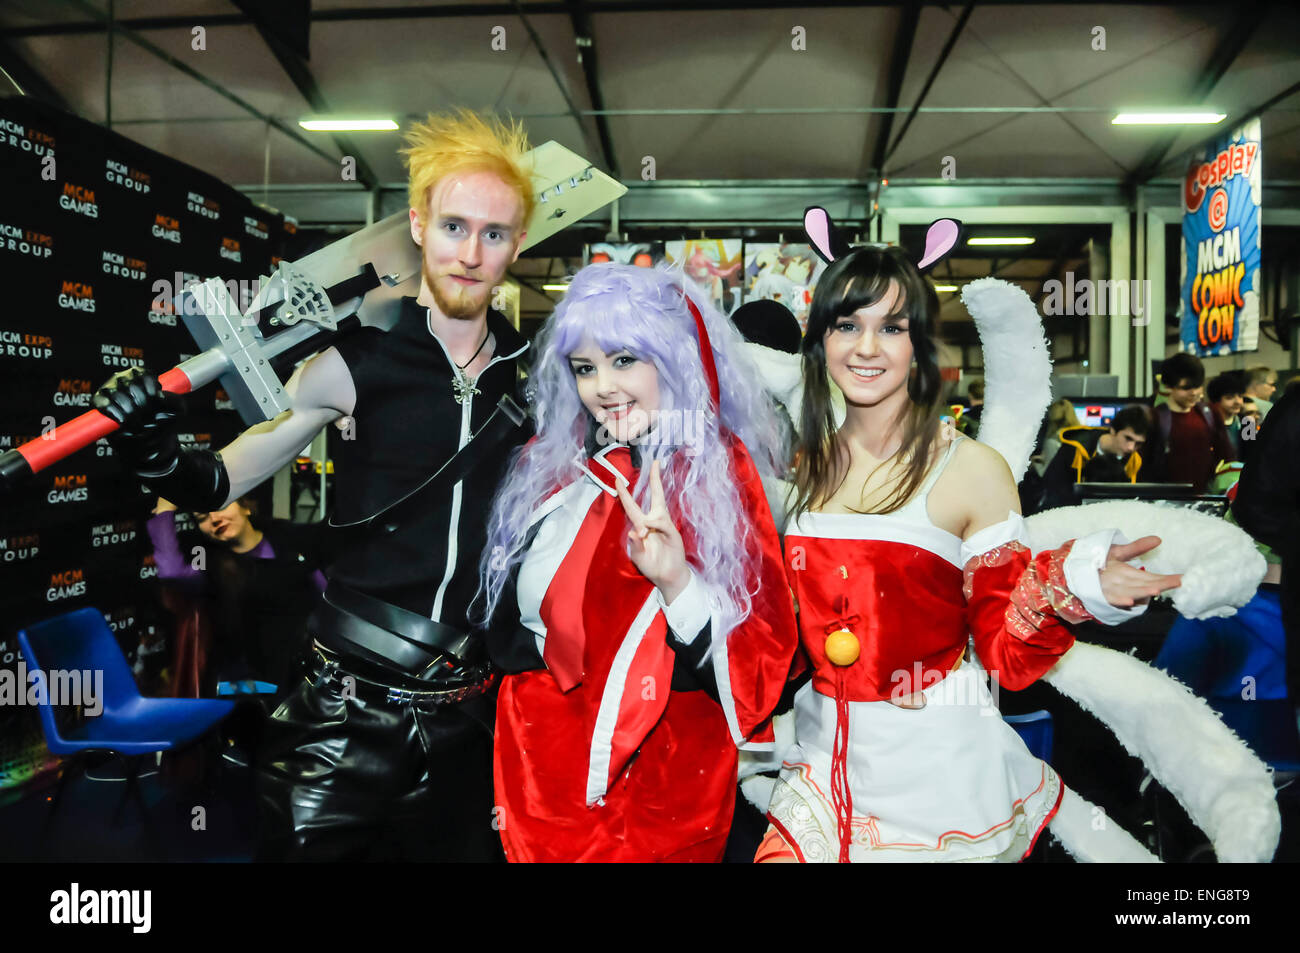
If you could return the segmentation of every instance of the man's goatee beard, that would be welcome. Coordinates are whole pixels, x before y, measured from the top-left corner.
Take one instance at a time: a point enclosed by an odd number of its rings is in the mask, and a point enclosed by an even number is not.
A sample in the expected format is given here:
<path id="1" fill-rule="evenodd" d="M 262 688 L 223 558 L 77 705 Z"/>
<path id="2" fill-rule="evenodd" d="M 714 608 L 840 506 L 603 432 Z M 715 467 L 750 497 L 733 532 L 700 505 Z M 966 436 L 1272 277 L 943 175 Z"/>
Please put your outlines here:
<path id="1" fill-rule="evenodd" d="M 433 279 L 426 266 L 422 271 L 425 284 L 430 290 L 437 308 L 446 318 L 468 320 L 475 318 L 483 306 L 466 288 L 457 287 L 454 297 L 448 297 L 443 293 L 440 283 Z"/>

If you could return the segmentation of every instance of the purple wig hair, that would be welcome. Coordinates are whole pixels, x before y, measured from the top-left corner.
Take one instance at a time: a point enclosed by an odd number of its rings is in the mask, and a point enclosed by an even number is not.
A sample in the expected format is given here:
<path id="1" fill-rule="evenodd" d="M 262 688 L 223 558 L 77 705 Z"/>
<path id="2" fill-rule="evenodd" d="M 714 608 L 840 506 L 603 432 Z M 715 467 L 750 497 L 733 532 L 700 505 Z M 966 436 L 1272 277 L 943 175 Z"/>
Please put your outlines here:
<path id="1" fill-rule="evenodd" d="M 660 418 L 683 422 L 683 441 L 647 440 L 640 444 L 642 465 L 632 495 L 643 508 L 649 508 L 648 479 L 652 461 L 658 459 L 668 505 L 684 538 L 696 540 L 690 563 L 720 607 L 720 623 L 728 631 L 748 616 L 757 583 L 758 547 L 736 486 L 724 429 L 744 443 L 762 477 L 778 473 L 786 454 L 775 413 L 758 371 L 743 353 L 741 336 L 676 267 L 647 268 L 603 262 L 581 269 L 539 334 L 528 389 L 536 420 L 536 437 L 516 454 L 492 507 L 480 573 L 480 595 L 486 602 L 485 618 L 492 618 L 509 572 L 522 560 L 531 515 L 553 492 L 584 476 L 587 434 L 594 421 L 580 400 L 568 356 L 590 342 L 608 354 L 624 350 L 656 367 L 659 376 Z M 710 339 L 720 387 L 720 410 L 715 413 L 703 367 L 695 323 L 682 295 L 689 295 L 700 311 Z"/>

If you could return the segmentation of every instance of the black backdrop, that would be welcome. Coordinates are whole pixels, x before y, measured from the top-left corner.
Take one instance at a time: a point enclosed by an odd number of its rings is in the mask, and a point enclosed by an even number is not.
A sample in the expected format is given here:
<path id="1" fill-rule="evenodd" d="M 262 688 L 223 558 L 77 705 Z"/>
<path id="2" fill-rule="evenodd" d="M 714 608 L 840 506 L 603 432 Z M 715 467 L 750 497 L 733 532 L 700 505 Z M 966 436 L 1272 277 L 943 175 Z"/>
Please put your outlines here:
<path id="1" fill-rule="evenodd" d="M 0 401 L 0 451 L 14 447 L 90 409 L 91 392 L 114 372 L 138 363 L 159 374 L 197 351 L 170 303 L 178 281 L 215 277 L 242 282 L 249 295 L 291 238 L 293 227 L 214 178 L 97 126 L 23 98 L 0 99 Z M 89 605 L 105 613 L 129 659 L 157 616 L 153 560 L 145 525 L 153 500 L 116 462 L 102 440 L 40 474 L 29 487 L 0 500 L 0 666 L 13 668 L 17 661 L 16 631 L 28 623 Z M 186 444 L 219 448 L 243 428 L 224 393 L 211 387 L 186 399 L 187 414 L 178 427 Z M 0 711 L 0 740 L 14 728 L 11 712 Z"/>

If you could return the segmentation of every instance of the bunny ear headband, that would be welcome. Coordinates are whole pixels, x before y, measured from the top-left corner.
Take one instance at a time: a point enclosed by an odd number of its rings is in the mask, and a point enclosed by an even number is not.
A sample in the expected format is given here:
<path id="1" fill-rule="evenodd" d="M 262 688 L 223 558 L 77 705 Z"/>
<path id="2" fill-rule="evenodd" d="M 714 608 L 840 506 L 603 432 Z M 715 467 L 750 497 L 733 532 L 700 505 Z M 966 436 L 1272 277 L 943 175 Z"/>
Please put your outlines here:
<path id="1" fill-rule="evenodd" d="M 813 206 L 805 210 L 804 229 L 818 255 L 828 264 L 848 253 L 849 249 L 834 232 L 833 224 L 828 213 L 823 207 Z M 953 219 L 940 219 L 932 222 L 927 231 L 924 252 L 915 263 L 918 270 L 923 271 L 931 267 L 948 254 L 956 245 L 960 232 L 960 222 Z"/>

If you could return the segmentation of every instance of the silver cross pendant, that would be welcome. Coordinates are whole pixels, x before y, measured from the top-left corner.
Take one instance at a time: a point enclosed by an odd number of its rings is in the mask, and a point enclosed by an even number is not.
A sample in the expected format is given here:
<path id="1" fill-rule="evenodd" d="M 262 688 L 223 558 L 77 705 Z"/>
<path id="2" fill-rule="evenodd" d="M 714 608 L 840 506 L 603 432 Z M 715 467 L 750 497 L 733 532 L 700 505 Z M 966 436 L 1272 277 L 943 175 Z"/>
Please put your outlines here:
<path id="1" fill-rule="evenodd" d="M 457 374 L 453 383 L 453 390 L 455 399 L 458 404 L 463 404 L 470 400 L 472 396 L 481 394 L 473 382 L 467 376 Z"/>

